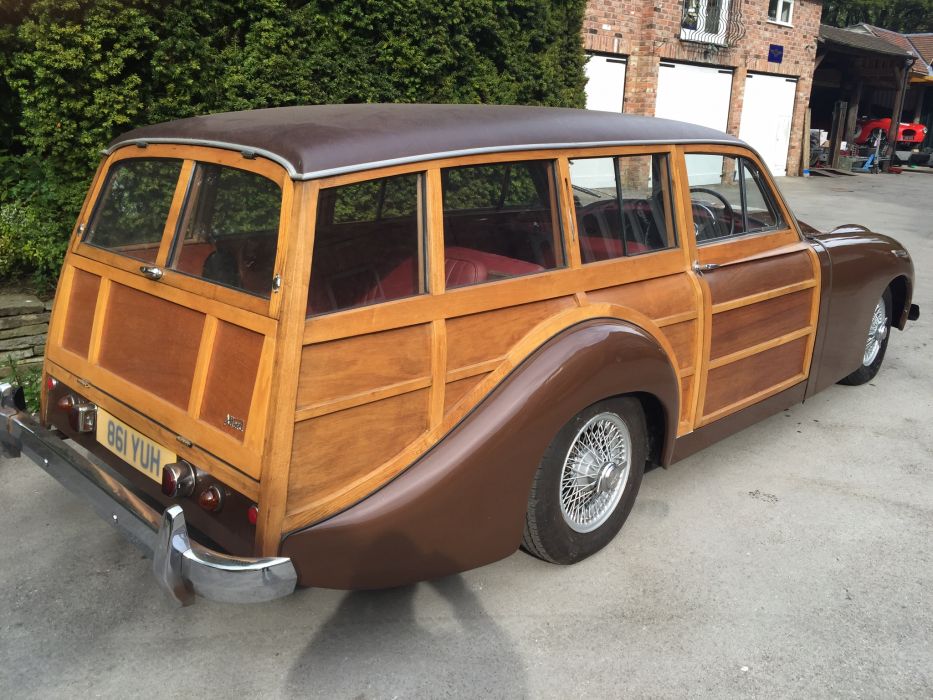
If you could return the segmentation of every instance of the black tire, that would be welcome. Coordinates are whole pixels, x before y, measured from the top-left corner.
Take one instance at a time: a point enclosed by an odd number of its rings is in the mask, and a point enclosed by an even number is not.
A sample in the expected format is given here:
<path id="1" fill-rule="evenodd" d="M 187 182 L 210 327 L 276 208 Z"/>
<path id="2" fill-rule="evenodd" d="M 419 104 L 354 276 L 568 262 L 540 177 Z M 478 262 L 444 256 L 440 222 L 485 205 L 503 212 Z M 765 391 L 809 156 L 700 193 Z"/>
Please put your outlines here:
<path id="1" fill-rule="evenodd" d="M 891 325 L 892 301 L 890 290 L 886 289 L 882 295 L 885 311 L 885 334 L 878 351 L 873 360 L 867 364 L 863 364 L 853 372 L 841 380 L 839 384 L 855 386 L 867 383 L 876 376 L 883 362 L 890 334 Z"/>
<path id="2" fill-rule="evenodd" d="M 527 552 L 543 560 L 560 564 L 571 564 L 592 555 L 608 544 L 620 530 L 632 508 L 640 486 L 647 456 L 647 432 L 645 416 L 640 402 L 632 396 L 599 401 L 578 413 L 556 435 L 548 447 L 541 461 L 530 492 L 522 545 Z M 613 414 L 623 422 L 629 433 L 629 452 L 631 456 L 627 478 L 615 505 L 597 528 L 587 532 L 580 532 L 572 528 L 566 520 L 561 508 L 561 478 L 565 461 L 575 439 L 587 423 L 602 414 Z"/>

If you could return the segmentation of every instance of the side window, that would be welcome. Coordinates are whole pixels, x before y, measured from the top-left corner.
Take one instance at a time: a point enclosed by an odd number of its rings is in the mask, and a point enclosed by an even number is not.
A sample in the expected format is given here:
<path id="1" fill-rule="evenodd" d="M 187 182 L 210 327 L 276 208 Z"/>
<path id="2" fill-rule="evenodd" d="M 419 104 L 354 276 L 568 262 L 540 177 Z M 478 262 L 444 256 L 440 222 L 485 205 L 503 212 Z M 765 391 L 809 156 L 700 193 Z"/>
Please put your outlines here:
<path id="1" fill-rule="evenodd" d="M 422 177 L 416 173 L 323 189 L 320 193 L 313 249 L 307 316 L 321 314 L 425 293 L 425 267 L 422 241 L 423 217 Z"/>
<path id="2" fill-rule="evenodd" d="M 786 225 L 779 215 L 772 195 L 757 167 L 746 159 L 729 156 L 691 153 L 685 155 L 688 174 L 692 211 L 697 242 L 701 244 L 726 238 L 782 228 Z"/>
<path id="3" fill-rule="evenodd" d="M 549 161 L 522 161 L 442 169 L 446 287 L 454 288 L 530 274 L 564 266 L 564 259 L 553 163 Z"/>
<path id="4" fill-rule="evenodd" d="M 667 156 L 663 154 L 573 159 L 569 163 L 582 262 L 589 263 L 666 249 L 676 245 L 672 213 L 670 173 Z"/>
<path id="5" fill-rule="evenodd" d="M 83 240 L 87 243 L 142 261 L 152 263 L 156 260 L 168 214 L 183 161 L 176 159 L 154 159 L 134 158 L 117 162 L 110 169 Z"/>
<path id="6" fill-rule="evenodd" d="M 208 163 L 198 163 L 195 167 L 171 260 L 171 269 L 263 297 L 270 296 L 274 272 L 282 196 L 278 183 L 256 173 Z"/>

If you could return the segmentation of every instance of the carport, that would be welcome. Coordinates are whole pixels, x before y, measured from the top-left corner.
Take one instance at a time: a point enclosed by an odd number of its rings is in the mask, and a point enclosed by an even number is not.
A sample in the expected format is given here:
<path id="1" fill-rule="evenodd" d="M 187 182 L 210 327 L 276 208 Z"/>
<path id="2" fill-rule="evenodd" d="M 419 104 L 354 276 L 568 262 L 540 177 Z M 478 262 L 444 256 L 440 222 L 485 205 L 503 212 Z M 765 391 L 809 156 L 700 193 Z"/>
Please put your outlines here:
<path id="1" fill-rule="evenodd" d="M 892 117 L 885 157 L 889 159 L 894 150 L 897 126 L 901 121 L 911 68 L 916 59 L 913 55 L 886 41 L 872 35 L 821 25 L 819 34 L 814 77 L 810 100 L 811 126 L 830 133 L 830 166 L 837 167 L 842 143 L 855 133 L 857 119 L 861 115 L 876 117 Z M 893 92 L 893 102 L 889 107 L 885 93 Z M 804 134 L 804 142 L 808 145 L 808 134 Z"/>

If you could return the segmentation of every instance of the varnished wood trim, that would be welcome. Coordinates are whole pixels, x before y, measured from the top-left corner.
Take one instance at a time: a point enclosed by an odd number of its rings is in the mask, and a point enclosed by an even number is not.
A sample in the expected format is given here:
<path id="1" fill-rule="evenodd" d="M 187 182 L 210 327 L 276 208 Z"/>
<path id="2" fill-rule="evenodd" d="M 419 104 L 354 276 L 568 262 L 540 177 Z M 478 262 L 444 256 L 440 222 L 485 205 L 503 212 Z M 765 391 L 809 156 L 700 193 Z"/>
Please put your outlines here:
<path id="1" fill-rule="evenodd" d="M 285 253 L 283 275 L 291 284 L 283 285 L 280 318 L 277 329 L 272 373 L 274 388 L 269 400 L 269 411 L 264 444 L 256 540 L 256 554 L 270 556 L 278 553 L 285 515 L 294 431 L 299 372 L 301 367 L 302 339 L 310 275 L 313 234 L 319 188 L 318 182 L 296 184 L 289 218 L 288 243 Z"/>
<path id="2" fill-rule="evenodd" d="M 194 160 L 184 160 L 176 185 L 164 227 L 158 252 L 154 265 L 165 268 L 178 225 L 178 221 L 187 193 L 190 180 L 194 167 Z"/>
<path id="3" fill-rule="evenodd" d="M 693 320 L 698 318 L 698 312 L 694 310 L 679 313 L 654 319 L 654 321 L 659 327 L 663 327 L 677 324 L 683 322 Z"/>
<path id="4" fill-rule="evenodd" d="M 204 395 L 208 372 L 214 349 L 214 342 L 218 325 L 217 318 L 208 314 L 204 321 L 192 383 L 192 390 L 189 398 L 188 413 L 195 418 L 199 417 Z"/>
<path id="5" fill-rule="evenodd" d="M 95 366 L 98 362 L 105 325 L 108 320 L 107 315 L 107 311 L 112 283 L 110 279 L 102 277 L 100 283 L 95 307 L 93 324 L 89 344 L 87 362 Z"/>
<path id="6" fill-rule="evenodd" d="M 694 375 L 695 373 L 695 367 L 689 366 L 678 370 L 678 377 L 682 379 L 683 378 Z"/>
<path id="7" fill-rule="evenodd" d="M 431 429 L 440 424 L 443 418 L 446 388 L 447 360 L 447 344 L 446 321 L 442 319 L 432 321 L 432 352 L 431 365 L 432 369 L 431 386 L 431 392 L 429 404 L 429 419 L 428 424 Z"/>
<path id="8" fill-rule="evenodd" d="M 588 303 L 586 292 L 582 291 L 574 293 L 574 298 L 575 302 L 578 307 L 585 307 Z"/>
<path id="9" fill-rule="evenodd" d="M 47 345 L 61 346 L 63 340 L 71 299 L 71 295 L 75 272 L 73 267 L 65 261 L 51 311 Z"/>
<path id="10" fill-rule="evenodd" d="M 67 385 L 76 387 L 84 396 L 122 421 L 158 442 L 188 461 L 208 471 L 218 479 L 251 499 L 257 499 L 259 489 L 258 482 L 197 444 L 187 447 L 176 440 L 176 432 L 166 427 L 147 409 L 148 415 L 143 416 L 123 402 L 115 398 L 96 385 L 87 386 L 78 383 L 80 377 L 64 367 L 62 361 L 84 359 L 63 349 L 51 349 L 51 357 L 47 354 L 46 363 L 50 372 Z"/>
<path id="11" fill-rule="evenodd" d="M 427 192 L 427 215 L 426 228 L 423 232 L 426 236 L 428 259 L 428 278 L 430 294 L 436 296 L 444 293 L 446 284 L 444 230 L 442 188 L 440 169 L 435 168 L 427 171 L 425 178 L 425 185 Z"/>
<path id="12" fill-rule="evenodd" d="M 490 372 L 496 369 L 506 360 L 504 356 L 450 370 L 446 374 L 446 382 L 448 383 Z"/>
<path id="13" fill-rule="evenodd" d="M 712 313 L 716 314 L 737 308 L 768 300 L 814 287 L 817 283 L 815 279 L 804 281 L 779 287 L 754 294 L 719 303 L 712 306 Z"/>
<path id="14" fill-rule="evenodd" d="M 216 164 L 256 173 L 276 182 L 280 187 L 290 179 L 284 168 L 275 162 L 262 157 L 246 158 L 240 153 L 226 149 L 182 144 L 149 144 L 144 150 L 131 145 L 114 150 L 107 158 L 106 163 L 108 168 L 119 161 L 136 158 L 174 158 L 180 160 L 189 160 Z"/>
<path id="15" fill-rule="evenodd" d="M 747 234 L 748 236 L 726 239 L 698 247 L 698 259 L 701 264 L 714 263 L 722 267 L 733 265 L 800 252 L 809 248 L 808 244 L 799 240 L 795 231 L 788 229 L 779 231 Z"/>
<path id="16" fill-rule="evenodd" d="M 567 268 L 506 280 L 451 290 L 441 297 L 428 295 L 398 300 L 311 318 L 306 322 L 303 343 L 309 344 L 429 322 L 439 318 L 450 318 L 572 295 L 578 291 L 599 289 L 683 272 L 683 260 L 680 250 L 674 249 L 635 258 L 622 258 L 590 264 L 576 270 Z"/>
<path id="17" fill-rule="evenodd" d="M 444 417 L 442 422 L 424 433 L 401 452 L 338 491 L 306 504 L 299 505 L 285 517 L 283 526 L 286 531 L 291 531 L 345 508 L 388 481 L 426 452 L 457 424 L 485 396 L 526 358 L 545 342 L 565 329 L 587 320 L 598 318 L 617 318 L 637 325 L 653 337 L 665 353 L 672 368 L 677 366 L 673 349 L 661 331 L 651 319 L 636 311 L 615 305 L 600 303 L 581 308 L 577 307 L 568 308 L 542 321 L 513 346 L 496 368 L 470 389 Z"/>
<path id="18" fill-rule="evenodd" d="M 804 373 L 809 377 L 816 336 L 816 328 L 818 327 L 820 300 L 820 294 L 815 290 L 811 295 L 811 301 L 810 324 L 814 330 L 814 332 L 806 344 L 803 368 Z M 814 284 L 817 290 L 821 289 L 822 278 L 821 268 L 818 256 L 812 247 L 808 246 L 807 251 L 810 258 L 815 277 Z"/>
<path id="19" fill-rule="evenodd" d="M 282 186 L 282 203 L 278 235 L 277 234 L 276 260 L 273 270 L 273 276 L 278 275 L 281 281 L 281 285 L 278 291 L 272 289 L 268 304 L 268 314 L 274 318 L 279 318 L 283 301 L 284 286 L 301 283 L 297 280 L 286 278 L 286 257 L 288 253 L 288 236 L 291 229 L 290 219 L 294 210 L 295 184 L 287 178 Z"/>
<path id="20" fill-rule="evenodd" d="M 746 397 L 739 401 L 721 408 L 703 417 L 701 421 L 701 425 L 705 425 L 713 422 L 718 419 L 747 407 L 791 387 L 800 382 L 805 380 L 807 375 L 801 372 L 792 377 L 773 386 Z"/>
<path id="21" fill-rule="evenodd" d="M 149 280 L 139 275 L 117 269 L 103 263 L 81 256 L 71 256 L 68 262 L 78 268 L 129 287 L 206 314 L 215 315 L 219 319 L 241 326 L 265 335 L 275 332 L 276 323 L 273 319 L 239 308 L 228 305 L 217 300 Z"/>
<path id="22" fill-rule="evenodd" d="M 432 377 L 423 377 L 396 383 L 373 390 L 368 390 L 299 408 L 295 414 L 295 422 L 300 422 L 323 415 L 329 414 L 420 390 L 432 385 Z"/>
<path id="23" fill-rule="evenodd" d="M 563 223 L 563 241 L 566 253 L 565 257 L 568 267 L 574 269 L 580 268 L 582 264 L 581 253 L 579 247 L 579 236 L 577 228 L 576 214 L 569 168 L 569 159 L 560 156 L 557 160 L 558 185 L 559 197 Z"/>
<path id="24" fill-rule="evenodd" d="M 811 325 L 801 329 L 755 345 L 747 347 L 735 352 L 710 361 L 707 368 L 711 370 L 746 358 L 751 356 L 793 341 L 808 335 L 814 332 L 814 328 Z"/>
<path id="25" fill-rule="evenodd" d="M 248 449 L 262 450 L 269 416 L 271 398 L 273 390 L 272 375 L 273 364 L 275 356 L 275 337 L 270 335 L 264 337 L 249 409 L 247 429 L 244 443 Z"/>

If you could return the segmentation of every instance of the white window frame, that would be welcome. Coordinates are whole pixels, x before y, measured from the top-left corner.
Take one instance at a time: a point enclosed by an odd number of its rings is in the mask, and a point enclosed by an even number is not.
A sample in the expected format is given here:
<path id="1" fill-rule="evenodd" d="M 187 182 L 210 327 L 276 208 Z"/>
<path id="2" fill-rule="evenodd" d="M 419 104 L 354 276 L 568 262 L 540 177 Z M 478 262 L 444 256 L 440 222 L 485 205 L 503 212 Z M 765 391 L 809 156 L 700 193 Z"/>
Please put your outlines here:
<path id="1" fill-rule="evenodd" d="M 716 2 L 716 0 L 683 0 L 682 7 L 683 16 L 689 15 L 691 10 L 697 13 L 697 28 L 691 29 L 681 26 L 680 38 L 683 40 L 726 45 L 727 24 L 729 13 L 730 4 L 733 0 L 721 0 L 719 19 L 719 30 L 714 34 L 706 30 L 705 22 L 710 2 Z M 742 0 L 734 0 L 739 2 Z"/>
<path id="2" fill-rule="evenodd" d="M 793 18 L 794 0 L 770 0 L 768 11 L 768 22 L 784 26 L 792 26 Z M 781 17 L 785 8 L 787 9 L 787 13 L 788 19 L 784 21 Z M 773 3 L 775 10 L 774 16 L 771 15 L 771 4 Z"/>

